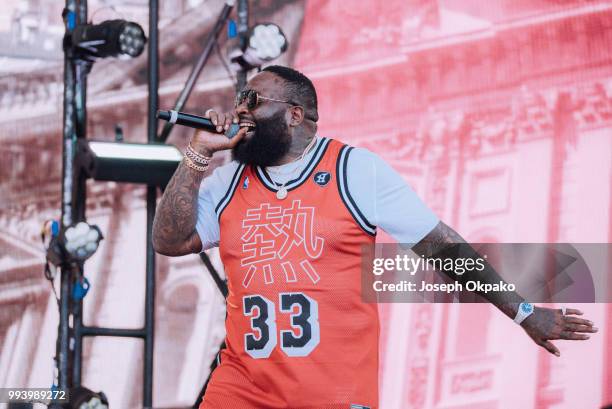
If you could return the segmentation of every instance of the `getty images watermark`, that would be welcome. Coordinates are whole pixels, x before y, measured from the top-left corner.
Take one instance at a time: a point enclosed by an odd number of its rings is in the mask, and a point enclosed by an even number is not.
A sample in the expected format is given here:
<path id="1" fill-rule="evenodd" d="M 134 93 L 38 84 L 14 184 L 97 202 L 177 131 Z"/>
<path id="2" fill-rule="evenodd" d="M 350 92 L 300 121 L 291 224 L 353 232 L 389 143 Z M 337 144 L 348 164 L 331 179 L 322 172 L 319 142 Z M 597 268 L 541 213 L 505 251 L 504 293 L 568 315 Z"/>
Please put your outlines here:
<path id="1" fill-rule="evenodd" d="M 544 244 L 524 243 L 459 244 L 443 254 L 429 257 L 411 252 L 412 244 L 379 244 L 363 247 L 361 284 L 362 298 L 366 302 L 486 302 L 484 296 L 490 293 L 516 292 L 531 302 L 574 303 L 612 302 L 612 285 L 608 284 L 612 255 L 612 243 L 569 244 L 565 243 Z M 491 266 L 496 273 L 490 273 Z"/>
<path id="2" fill-rule="evenodd" d="M 467 280 L 463 283 L 459 281 L 448 282 L 430 282 L 426 279 L 414 280 L 418 272 L 437 272 L 455 275 L 459 278 L 467 273 L 482 272 L 486 267 L 486 256 L 470 258 L 461 257 L 451 258 L 416 256 L 400 255 L 390 258 L 381 257 L 373 259 L 372 273 L 380 279 L 374 279 L 373 286 L 374 291 L 379 292 L 389 291 L 394 292 L 443 292 L 447 294 L 464 291 L 476 291 L 484 293 L 507 291 L 516 292 L 516 284 L 500 281 L 493 283 L 488 283 L 477 280 Z M 410 276 L 413 280 L 401 280 L 397 282 L 384 282 L 381 277 L 386 272 L 403 272 Z"/>

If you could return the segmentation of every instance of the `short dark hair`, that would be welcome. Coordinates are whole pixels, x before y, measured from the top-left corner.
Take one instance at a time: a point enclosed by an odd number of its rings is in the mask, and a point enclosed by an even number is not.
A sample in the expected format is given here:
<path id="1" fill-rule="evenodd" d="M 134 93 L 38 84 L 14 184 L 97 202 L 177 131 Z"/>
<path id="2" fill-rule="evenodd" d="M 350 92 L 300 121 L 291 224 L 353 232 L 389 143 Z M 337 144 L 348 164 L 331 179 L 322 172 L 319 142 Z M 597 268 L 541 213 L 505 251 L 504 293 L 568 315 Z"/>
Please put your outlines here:
<path id="1" fill-rule="evenodd" d="M 318 121 L 318 102 L 315 88 L 311 80 L 299 71 L 285 66 L 273 65 L 265 68 L 261 71 L 271 72 L 284 80 L 287 86 L 287 93 L 286 97 L 292 101 L 296 102 L 303 106 L 305 110 L 305 116 L 314 121 Z"/>

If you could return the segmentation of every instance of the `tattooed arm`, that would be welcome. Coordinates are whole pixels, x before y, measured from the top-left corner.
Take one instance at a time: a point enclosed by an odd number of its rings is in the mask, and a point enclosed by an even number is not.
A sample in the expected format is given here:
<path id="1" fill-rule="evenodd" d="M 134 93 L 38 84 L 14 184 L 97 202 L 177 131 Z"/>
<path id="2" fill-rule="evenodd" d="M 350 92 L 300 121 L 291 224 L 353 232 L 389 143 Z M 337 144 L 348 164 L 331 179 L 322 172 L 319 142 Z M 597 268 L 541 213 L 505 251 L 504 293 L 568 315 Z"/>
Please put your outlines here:
<path id="1" fill-rule="evenodd" d="M 593 326 L 593 322 L 570 315 L 583 315 L 581 311 L 574 309 L 567 309 L 566 316 L 558 309 L 535 307 L 534 313 L 524 320 L 521 325 L 534 342 L 551 353 L 560 356 L 559 350 L 550 340 L 562 339 L 575 340 L 584 340 L 589 339 L 588 333 L 598 332 Z M 445 272 L 451 279 L 461 282 L 470 280 L 493 284 L 504 281 L 491 265 L 484 260 L 458 233 L 441 221 L 432 231 L 412 248 L 415 252 L 426 257 L 451 258 L 480 258 L 485 262 L 483 271 L 473 270 L 459 276 L 451 272 Z M 517 292 L 500 292 L 478 293 L 494 305 L 510 318 L 515 319 L 519 304 L 525 300 Z"/>
<path id="2" fill-rule="evenodd" d="M 447 225 L 441 221 L 432 231 L 412 248 L 418 255 L 424 255 L 425 257 L 448 258 L 473 258 L 471 259 L 481 258 L 479 254 L 455 231 Z M 519 304 L 525 300 L 514 292 L 492 292 L 486 293 L 476 292 L 500 309 L 504 314 L 513 319 L 517 313 Z M 468 272 L 462 275 L 458 275 L 450 271 L 449 272 L 443 271 L 447 276 L 454 280 L 465 284 L 466 281 L 478 281 L 485 283 L 496 284 L 503 280 L 490 264 L 483 259 L 484 267 L 481 272 L 476 269 Z"/>
<path id="3" fill-rule="evenodd" d="M 168 256 L 180 256 L 201 251 L 202 243 L 195 229 L 197 218 L 197 201 L 200 184 L 204 176 L 204 172 L 200 172 L 190 168 L 182 161 L 166 188 L 157 208 L 153 224 L 153 246 L 156 252 Z"/>
<path id="4" fill-rule="evenodd" d="M 198 197 L 200 185 L 206 173 L 197 171 L 189 167 L 182 161 L 165 190 L 157 209 L 153 224 L 153 246 L 156 252 L 169 256 L 178 256 L 200 252 L 202 248 L 202 242 L 196 230 L 196 226 L 198 210 Z M 200 131 L 196 132 L 190 143 L 194 150 L 205 156 L 210 157 L 215 152 L 233 148 L 246 134 L 247 128 L 242 128 L 231 140 L 222 134 L 218 134 Z M 210 111 L 205 115 L 216 125 L 218 131 L 227 130 L 232 123 L 238 123 L 238 115 L 234 112 L 219 114 L 214 111 Z"/>

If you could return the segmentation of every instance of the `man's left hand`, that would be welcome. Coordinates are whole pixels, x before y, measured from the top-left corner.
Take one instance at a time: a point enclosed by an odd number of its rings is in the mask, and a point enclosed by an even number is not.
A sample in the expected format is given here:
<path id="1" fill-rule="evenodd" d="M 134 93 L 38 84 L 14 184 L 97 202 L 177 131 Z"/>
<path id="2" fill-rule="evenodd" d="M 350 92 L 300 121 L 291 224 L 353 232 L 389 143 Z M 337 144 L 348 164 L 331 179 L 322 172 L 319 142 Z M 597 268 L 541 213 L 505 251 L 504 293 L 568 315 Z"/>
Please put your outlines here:
<path id="1" fill-rule="evenodd" d="M 535 307 L 534 312 L 520 324 L 534 342 L 556 356 L 560 356 L 560 350 L 550 341 L 559 339 L 568 340 L 586 340 L 590 338 L 589 333 L 595 333 L 599 330 L 593 326 L 593 322 L 585 319 L 576 317 L 576 315 L 583 315 L 582 311 L 569 308 L 565 311 L 565 316 L 561 309 L 555 309 Z"/>

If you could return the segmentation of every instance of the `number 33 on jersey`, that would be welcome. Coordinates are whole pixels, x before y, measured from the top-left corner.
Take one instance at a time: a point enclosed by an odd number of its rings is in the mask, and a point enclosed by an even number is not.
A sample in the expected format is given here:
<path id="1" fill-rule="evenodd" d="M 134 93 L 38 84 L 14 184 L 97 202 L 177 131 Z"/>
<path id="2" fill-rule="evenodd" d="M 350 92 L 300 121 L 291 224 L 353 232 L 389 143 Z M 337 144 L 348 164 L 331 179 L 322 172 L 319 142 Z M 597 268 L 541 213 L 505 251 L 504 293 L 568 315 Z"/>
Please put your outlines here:
<path id="1" fill-rule="evenodd" d="M 282 330 L 277 334 L 275 307 L 274 303 L 262 296 L 258 295 L 243 297 L 243 310 L 244 314 L 251 317 L 251 326 L 255 332 L 245 334 L 245 350 L 252 358 L 268 358 L 280 339 L 280 348 L 289 357 L 306 356 L 319 344 L 320 338 L 318 315 L 318 305 L 313 299 L 302 293 L 280 293 L 279 298 L 279 308 L 281 313 L 286 314 L 290 317 L 291 326 L 294 330 Z"/>

